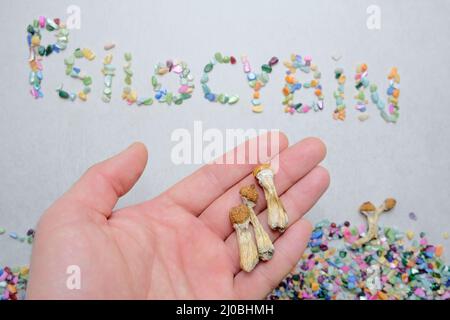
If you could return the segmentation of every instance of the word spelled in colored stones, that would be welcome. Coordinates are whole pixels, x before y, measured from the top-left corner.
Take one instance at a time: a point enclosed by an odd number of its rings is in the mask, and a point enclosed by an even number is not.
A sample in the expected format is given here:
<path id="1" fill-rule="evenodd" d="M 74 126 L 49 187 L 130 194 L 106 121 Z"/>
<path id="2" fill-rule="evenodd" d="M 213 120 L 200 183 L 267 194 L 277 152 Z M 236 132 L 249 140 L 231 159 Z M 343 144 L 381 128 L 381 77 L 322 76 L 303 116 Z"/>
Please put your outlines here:
<path id="1" fill-rule="evenodd" d="M 124 53 L 125 63 L 123 69 L 125 76 L 122 97 L 129 105 L 148 106 L 153 104 L 154 99 L 160 103 L 180 105 L 192 97 L 195 87 L 193 75 L 185 62 L 177 60 L 169 60 L 165 63 L 156 64 L 151 80 L 154 96 L 139 97 L 136 90 L 132 88 L 132 53 Z M 284 110 L 288 114 L 307 113 L 312 110 L 321 112 L 324 108 L 324 93 L 321 83 L 321 73 L 317 65 L 312 63 L 312 57 L 292 54 L 289 61 L 284 63 L 287 69 L 282 90 Z M 58 19 L 49 19 L 42 16 L 27 27 L 27 41 L 30 53 L 29 60 L 31 71 L 29 75 L 30 91 L 32 96 L 37 99 L 43 97 L 43 92 L 41 86 L 43 78 L 42 65 L 43 58 L 67 48 L 69 32 L 64 24 Z M 396 67 L 392 67 L 388 75 L 389 84 L 386 103 L 381 99 L 376 85 L 369 82 L 367 64 L 363 63 L 356 67 L 355 84 L 357 92 L 355 97 L 356 103 L 355 109 L 360 113 L 357 119 L 364 121 L 369 118 L 368 103 L 366 96 L 366 89 L 370 89 L 370 99 L 380 112 L 380 116 L 388 123 L 397 123 L 399 116 L 400 76 Z M 261 113 L 264 109 L 261 98 L 261 89 L 267 85 L 274 66 L 278 65 L 279 59 L 274 56 L 266 63 L 262 65 L 259 72 L 252 69 L 248 57 L 244 55 L 241 59 L 247 81 L 252 91 L 251 102 L 251 110 L 255 113 Z M 66 74 L 83 82 L 84 88 L 77 93 L 66 90 L 61 87 L 56 92 L 64 100 L 77 100 L 86 101 L 91 89 L 92 77 L 81 72 L 80 68 L 75 66 L 75 59 L 79 58 L 94 59 L 96 55 L 89 49 L 75 49 L 75 53 L 65 59 L 66 69 Z M 217 64 L 227 64 L 234 65 L 238 62 L 234 56 L 226 56 L 218 52 L 204 67 L 200 82 L 203 90 L 203 96 L 207 101 L 231 105 L 236 104 L 241 100 L 237 94 L 217 93 L 212 90 L 208 84 L 211 73 Z M 337 68 L 334 73 L 338 86 L 333 95 L 336 103 L 336 107 L 333 112 L 333 119 L 343 121 L 346 117 L 346 105 L 344 96 L 346 77 L 342 68 Z M 112 84 L 115 73 L 115 68 L 112 64 L 112 55 L 108 54 L 104 59 L 101 71 L 104 77 L 104 83 L 101 98 L 106 104 L 112 100 Z M 157 79 L 169 73 L 173 73 L 179 76 L 179 87 L 176 93 L 167 91 Z M 313 89 L 315 98 L 310 103 L 294 101 L 294 94 L 302 90 Z M 56 43 L 45 46 L 41 44 L 41 32 L 44 29 L 51 32 L 56 31 Z M 312 80 L 301 82 L 296 77 L 297 69 L 306 74 L 312 74 Z M 104 45 L 106 52 L 116 47 L 116 43 L 110 42 Z M 337 61 L 341 58 L 341 54 L 332 54 L 332 60 Z"/>

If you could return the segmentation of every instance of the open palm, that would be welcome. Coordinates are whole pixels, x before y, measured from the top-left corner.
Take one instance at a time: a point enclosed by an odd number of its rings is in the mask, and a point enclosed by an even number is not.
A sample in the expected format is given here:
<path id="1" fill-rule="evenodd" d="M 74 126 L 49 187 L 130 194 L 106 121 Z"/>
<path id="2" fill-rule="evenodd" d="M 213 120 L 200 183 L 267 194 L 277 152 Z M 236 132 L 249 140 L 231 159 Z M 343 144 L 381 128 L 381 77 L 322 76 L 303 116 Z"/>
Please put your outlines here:
<path id="1" fill-rule="evenodd" d="M 289 148 L 286 137 L 280 133 L 280 150 L 269 150 L 269 157 L 278 156 L 280 166 L 275 179 L 277 189 L 289 215 L 289 228 L 282 234 L 270 231 L 267 225 L 266 205 L 262 191 L 255 211 L 274 242 L 275 252 L 273 259 L 268 262 L 260 263 L 250 274 L 240 270 L 238 244 L 228 214 L 230 208 L 240 204 L 239 188 L 256 182 L 251 174 L 254 164 L 208 164 L 154 199 L 113 212 L 118 199 L 129 191 L 141 175 L 147 162 L 147 152 L 144 145 L 137 143 L 118 155 L 94 166 L 64 195 L 51 206 L 40 220 L 33 249 L 30 280 L 26 297 L 34 299 L 263 299 L 294 266 L 302 254 L 309 238 L 311 227 L 302 217 L 314 204 L 328 187 L 329 179 L 327 171 L 318 165 L 325 156 L 325 147 L 319 140 L 312 138 L 306 139 Z M 81 289 L 71 290 L 66 286 L 68 266 L 78 266 L 81 273 Z"/>

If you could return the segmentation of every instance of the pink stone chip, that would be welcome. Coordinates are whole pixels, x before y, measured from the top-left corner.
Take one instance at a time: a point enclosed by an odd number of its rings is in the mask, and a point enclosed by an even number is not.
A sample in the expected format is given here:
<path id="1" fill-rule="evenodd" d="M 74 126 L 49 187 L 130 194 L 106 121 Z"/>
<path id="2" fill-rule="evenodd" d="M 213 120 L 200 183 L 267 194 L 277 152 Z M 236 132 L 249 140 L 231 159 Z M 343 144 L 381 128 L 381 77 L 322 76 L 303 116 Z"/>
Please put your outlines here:
<path id="1" fill-rule="evenodd" d="M 187 93 L 189 89 L 189 86 L 187 85 L 183 85 L 179 88 L 178 92 L 182 94 L 185 93 Z"/>
<path id="2" fill-rule="evenodd" d="M 183 71 L 183 69 L 181 65 L 177 65 L 173 67 L 172 70 L 174 73 L 179 74 Z"/>
<path id="3" fill-rule="evenodd" d="M 42 16 L 40 16 L 39 19 L 39 26 L 42 28 L 44 28 L 46 24 L 46 18 Z"/>

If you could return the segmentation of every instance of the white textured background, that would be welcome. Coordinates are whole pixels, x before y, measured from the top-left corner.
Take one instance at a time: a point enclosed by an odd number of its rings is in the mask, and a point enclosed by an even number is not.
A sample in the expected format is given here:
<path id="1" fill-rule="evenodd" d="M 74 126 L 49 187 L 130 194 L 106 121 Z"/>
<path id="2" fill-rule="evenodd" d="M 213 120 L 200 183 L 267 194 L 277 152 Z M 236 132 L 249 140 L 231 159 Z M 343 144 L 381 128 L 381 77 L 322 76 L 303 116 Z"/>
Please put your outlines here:
<path id="1" fill-rule="evenodd" d="M 324 164 L 331 173 L 330 189 L 307 217 L 314 221 L 325 218 L 341 221 L 363 222 L 356 210 L 361 202 L 368 200 L 378 203 L 388 196 L 397 198 L 398 206 L 393 213 L 382 217 L 381 224 L 426 232 L 433 243 L 449 244 L 440 234 L 449 230 L 450 188 L 449 136 L 450 104 L 449 76 L 450 66 L 450 0 L 417 1 L 345 0 L 297 1 L 82 1 L 32 1 L 2 0 L 0 12 L 2 46 L 0 52 L 0 226 L 22 234 L 36 223 L 42 212 L 56 199 L 91 165 L 121 150 L 136 140 L 144 141 L 150 151 L 150 164 L 136 187 L 119 204 L 124 206 L 153 197 L 194 170 L 196 166 L 174 166 L 170 159 L 172 131 L 177 128 L 193 129 L 194 120 L 202 120 L 204 128 L 237 128 L 282 129 L 293 143 L 310 135 L 321 137 L 328 146 L 328 156 Z M 322 72 L 326 109 L 321 113 L 291 116 L 284 114 L 281 104 L 284 69 L 281 64 L 275 68 L 269 85 L 261 91 L 266 110 L 262 115 L 252 114 L 249 105 L 251 91 L 246 82 L 241 66 L 222 68 L 212 74 L 211 85 L 219 91 L 239 93 L 241 101 L 233 107 L 211 104 L 202 97 L 199 81 L 203 67 L 217 50 L 237 57 L 246 52 L 253 66 L 258 67 L 274 55 L 285 61 L 291 53 L 310 54 Z M 123 77 L 121 71 L 115 79 L 113 103 L 101 103 L 103 44 L 109 41 L 116 41 L 115 64 L 121 69 L 124 51 L 131 51 L 134 57 L 135 84 L 139 92 L 151 92 L 149 80 L 155 63 L 177 57 L 187 61 L 197 79 L 197 88 L 192 99 L 179 107 L 154 104 L 146 108 L 129 107 L 120 99 Z M 36 102 L 29 96 L 26 33 L 26 26 L 40 15 L 67 18 L 66 9 L 71 3 L 81 7 L 81 30 L 71 31 L 69 49 L 62 54 L 53 56 L 44 62 L 44 98 Z M 398 66 L 401 76 L 401 119 L 397 125 L 388 125 L 378 115 L 373 104 L 369 110 L 371 117 L 365 124 L 358 122 L 353 99 L 354 91 L 352 78 L 356 64 L 368 62 L 371 81 L 377 83 L 383 96 L 388 84 L 386 77 L 391 66 Z M 73 89 L 80 84 L 65 77 L 63 59 L 76 47 L 91 47 L 99 56 L 93 63 L 81 62 L 81 68 L 94 76 L 93 92 L 87 103 L 70 103 L 59 99 L 53 89 L 62 82 Z M 334 70 L 337 65 L 345 67 L 348 77 L 347 94 L 348 117 L 344 123 L 332 120 L 334 105 L 332 93 L 335 88 Z M 31 247 L 2 235 L 0 239 L 0 265 L 27 265 Z M 368 30 L 366 9 L 371 3 L 381 7 L 381 31 Z M 343 59 L 337 64 L 329 57 L 336 51 L 342 52 Z M 417 212 L 418 222 L 408 219 L 409 211 Z M 53 37 L 44 32 L 45 42 Z"/>

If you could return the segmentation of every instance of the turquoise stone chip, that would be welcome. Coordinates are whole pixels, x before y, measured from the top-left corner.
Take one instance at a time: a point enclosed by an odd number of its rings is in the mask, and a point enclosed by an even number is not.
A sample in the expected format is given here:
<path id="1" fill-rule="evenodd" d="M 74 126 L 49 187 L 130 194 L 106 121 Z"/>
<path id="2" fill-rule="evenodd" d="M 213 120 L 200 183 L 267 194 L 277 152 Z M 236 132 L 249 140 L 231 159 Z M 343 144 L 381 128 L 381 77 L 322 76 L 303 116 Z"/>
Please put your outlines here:
<path id="1" fill-rule="evenodd" d="M 264 64 L 261 68 L 263 72 L 270 73 L 272 72 L 272 67 L 268 66 L 270 65 Z"/>
<path id="2" fill-rule="evenodd" d="M 301 69 L 300 70 L 304 72 L 305 73 L 309 73 L 310 71 L 310 67 L 308 66 L 303 66 L 299 68 Z"/>
<path id="3" fill-rule="evenodd" d="M 269 75 L 266 73 L 261 73 L 258 78 L 259 80 L 265 84 L 267 84 L 269 80 Z"/>
<path id="4" fill-rule="evenodd" d="M 213 68 L 213 64 L 211 63 L 207 64 L 204 68 L 204 72 L 207 73 L 211 72 Z"/>
<path id="5" fill-rule="evenodd" d="M 373 92 L 371 95 L 371 98 L 373 103 L 377 104 L 379 100 L 379 96 L 377 92 Z"/>
<path id="6" fill-rule="evenodd" d="M 207 94 L 211 92 L 210 88 L 205 84 L 202 85 L 202 89 L 205 95 L 206 94 Z"/>
<path id="7" fill-rule="evenodd" d="M 209 80 L 209 78 L 207 74 L 206 73 L 204 74 L 203 75 L 200 81 L 201 81 L 202 84 L 204 84 L 208 82 Z"/>
<path id="8" fill-rule="evenodd" d="M 232 105 L 237 103 L 239 100 L 239 96 L 235 95 L 233 96 L 231 96 L 228 101 L 228 104 Z"/>
<path id="9" fill-rule="evenodd" d="M 177 105 L 181 105 L 183 103 L 183 99 L 180 97 L 176 97 L 174 100 L 174 104 Z"/>
<path id="10" fill-rule="evenodd" d="M 69 94 L 65 91 L 63 90 L 59 90 L 58 93 L 59 97 L 61 97 L 63 99 L 67 99 L 69 98 Z"/>
<path id="11" fill-rule="evenodd" d="M 252 99 L 251 102 L 253 106 L 257 106 L 261 105 L 261 101 L 258 99 Z"/>
<path id="12" fill-rule="evenodd" d="M 65 50 L 67 48 L 67 44 L 59 41 L 55 44 L 61 49 L 59 50 Z"/>
<path id="13" fill-rule="evenodd" d="M 38 54 L 41 56 L 44 56 L 46 52 L 46 48 L 43 46 L 39 46 L 38 50 Z"/>
<path id="14" fill-rule="evenodd" d="M 250 72 L 250 74 L 249 72 L 247 76 L 248 80 L 248 81 L 252 81 L 256 80 L 256 75 L 254 73 Z"/>
<path id="15" fill-rule="evenodd" d="M 29 82 L 30 84 L 34 84 L 36 78 L 35 76 L 35 72 L 31 71 L 29 77 Z"/>
<path id="16" fill-rule="evenodd" d="M 106 87 L 110 88 L 112 85 L 112 77 L 111 75 L 107 75 L 104 79 L 104 83 Z"/>

